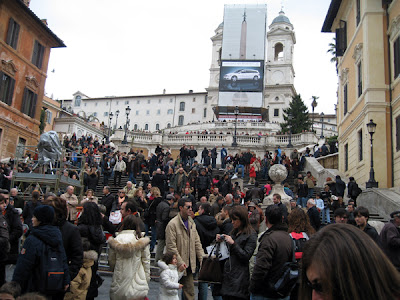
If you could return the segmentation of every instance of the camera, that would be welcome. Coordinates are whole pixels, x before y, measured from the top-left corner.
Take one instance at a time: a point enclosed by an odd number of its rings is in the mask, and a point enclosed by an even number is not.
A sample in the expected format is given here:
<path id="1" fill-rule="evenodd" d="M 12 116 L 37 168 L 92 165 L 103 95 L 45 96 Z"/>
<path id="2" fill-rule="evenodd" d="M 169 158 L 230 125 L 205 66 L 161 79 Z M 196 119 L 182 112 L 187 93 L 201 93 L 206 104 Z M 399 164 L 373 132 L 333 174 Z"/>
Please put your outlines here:
<path id="1" fill-rule="evenodd" d="M 225 236 L 224 235 L 220 235 L 220 238 L 223 242 L 225 240 Z"/>

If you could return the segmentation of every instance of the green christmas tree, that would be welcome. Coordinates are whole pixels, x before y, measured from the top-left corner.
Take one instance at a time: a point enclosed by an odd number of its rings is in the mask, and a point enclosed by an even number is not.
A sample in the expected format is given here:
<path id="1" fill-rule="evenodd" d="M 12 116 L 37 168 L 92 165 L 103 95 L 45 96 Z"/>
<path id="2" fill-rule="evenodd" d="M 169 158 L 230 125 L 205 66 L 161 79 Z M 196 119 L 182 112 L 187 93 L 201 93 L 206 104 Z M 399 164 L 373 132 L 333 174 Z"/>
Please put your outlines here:
<path id="1" fill-rule="evenodd" d="M 305 131 L 309 131 L 312 124 L 312 122 L 309 118 L 309 114 L 308 110 L 306 106 L 301 98 L 300 94 L 293 96 L 288 108 L 283 110 L 284 114 L 283 113 L 284 121 L 281 125 L 281 130 L 285 133 L 291 130 L 292 134 L 296 134 Z"/>

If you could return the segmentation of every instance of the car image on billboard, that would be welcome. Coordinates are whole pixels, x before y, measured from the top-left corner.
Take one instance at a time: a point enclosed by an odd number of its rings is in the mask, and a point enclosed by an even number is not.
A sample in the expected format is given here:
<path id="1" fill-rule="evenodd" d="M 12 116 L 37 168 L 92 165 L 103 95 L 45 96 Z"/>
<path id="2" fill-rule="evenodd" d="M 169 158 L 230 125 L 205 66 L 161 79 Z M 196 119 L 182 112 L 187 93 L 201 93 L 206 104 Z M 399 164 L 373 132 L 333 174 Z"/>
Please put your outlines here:
<path id="1" fill-rule="evenodd" d="M 223 61 L 220 70 L 220 92 L 227 91 L 235 91 L 258 92 L 262 92 L 263 88 L 263 61 Z"/>

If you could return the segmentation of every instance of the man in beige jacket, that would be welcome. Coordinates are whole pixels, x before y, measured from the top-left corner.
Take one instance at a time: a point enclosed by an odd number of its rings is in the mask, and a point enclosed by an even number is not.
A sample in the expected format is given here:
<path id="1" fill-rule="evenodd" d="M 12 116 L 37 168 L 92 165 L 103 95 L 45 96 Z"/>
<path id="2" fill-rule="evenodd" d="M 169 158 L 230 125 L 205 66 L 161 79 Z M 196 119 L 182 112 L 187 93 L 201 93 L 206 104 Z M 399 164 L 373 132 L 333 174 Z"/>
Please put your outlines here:
<path id="1" fill-rule="evenodd" d="M 200 239 L 196 229 L 196 226 L 193 220 L 189 215 L 193 209 L 191 201 L 188 198 L 184 197 L 178 201 L 179 214 L 168 223 L 166 230 L 166 247 L 168 252 L 172 252 L 177 255 L 178 267 L 182 266 L 183 264 L 186 269 L 185 273 L 180 282 L 183 286 L 183 299 L 190 300 L 195 300 L 194 290 L 193 273 L 195 273 L 196 267 L 196 257 L 201 264 L 204 253 Z"/>
<path id="2" fill-rule="evenodd" d="M 60 196 L 60 198 L 66 201 L 68 211 L 67 220 L 68 220 L 73 223 L 76 220 L 77 216 L 77 211 L 76 207 L 78 206 L 79 202 L 77 197 L 74 193 L 74 187 L 72 186 L 68 186 L 65 193 Z"/>

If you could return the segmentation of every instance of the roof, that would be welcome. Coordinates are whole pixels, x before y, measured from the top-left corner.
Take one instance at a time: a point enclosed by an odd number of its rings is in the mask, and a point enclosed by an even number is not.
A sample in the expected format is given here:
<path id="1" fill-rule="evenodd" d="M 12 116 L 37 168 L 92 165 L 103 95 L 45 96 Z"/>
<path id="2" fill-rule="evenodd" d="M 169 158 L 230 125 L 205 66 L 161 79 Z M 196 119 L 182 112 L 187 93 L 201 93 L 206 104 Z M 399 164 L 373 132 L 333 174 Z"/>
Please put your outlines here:
<path id="1" fill-rule="evenodd" d="M 286 17 L 284 12 L 282 10 L 279 12 L 279 16 L 278 16 L 272 21 L 271 25 L 275 23 L 286 23 L 291 24 L 291 23 L 288 17 Z"/>
<path id="2" fill-rule="evenodd" d="M 336 17 L 340 7 L 342 0 L 332 0 L 325 19 L 321 32 L 332 32 L 332 25 Z"/>
<path id="3" fill-rule="evenodd" d="M 62 47 L 66 47 L 66 46 L 62 40 L 55 34 L 51 31 L 47 25 L 43 23 L 41 19 L 31 10 L 26 6 L 22 0 L 14 0 L 21 8 L 23 10 L 34 19 L 40 27 L 46 31 L 50 36 L 54 38 L 58 45 L 52 48 Z"/>

